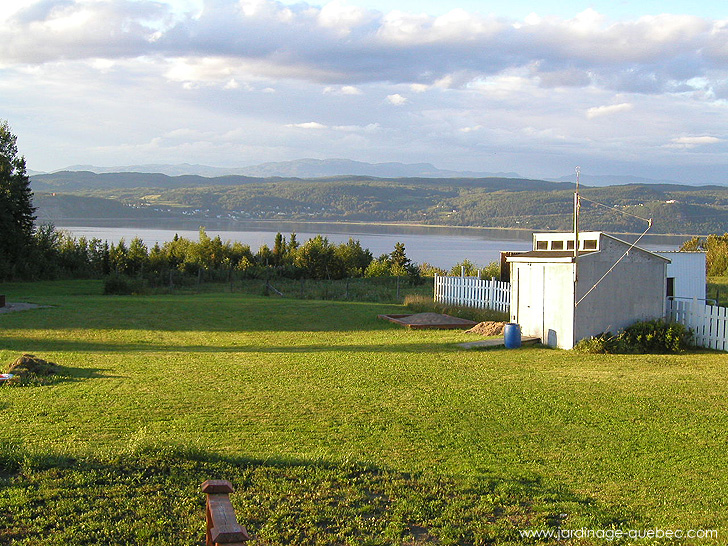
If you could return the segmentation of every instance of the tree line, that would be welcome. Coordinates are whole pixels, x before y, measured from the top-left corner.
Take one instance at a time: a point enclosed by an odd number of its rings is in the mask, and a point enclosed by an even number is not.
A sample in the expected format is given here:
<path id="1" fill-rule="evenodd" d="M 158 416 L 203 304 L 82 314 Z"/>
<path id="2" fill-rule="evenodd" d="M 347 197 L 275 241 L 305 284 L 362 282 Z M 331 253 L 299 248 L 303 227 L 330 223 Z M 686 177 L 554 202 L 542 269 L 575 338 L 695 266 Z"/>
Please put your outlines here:
<path id="1" fill-rule="evenodd" d="M 63 277 L 99 277 L 112 275 L 142 278 L 154 283 L 177 276 L 215 279 L 230 278 L 233 274 L 256 278 L 268 278 L 277 275 L 295 278 L 328 279 L 368 276 L 387 276 L 406 277 L 413 281 L 420 280 L 420 268 L 406 257 L 405 244 L 397 243 L 393 251 L 376 258 L 356 240 L 350 238 L 347 243 L 336 245 L 319 235 L 301 244 L 293 232 L 287 240 L 280 232 L 276 236 L 272 248 L 265 244 L 256 252 L 239 242 L 223 242 L 219 236 L 211 239 L 201 227 L 198 242 L 176 236 L 172 241 L 148 248 L 140 238 L 135 238 L 128 244 L 123 240 L 113 245 L 98 239 L 74 238 L 49 224 L 36 227 L 35 208 L 24 156 L 18 156 L 17 139 L 6 121 L 0 121 L 0 280 L 53 279 Z"/>
<path id="2" fill-rule="evenodd" d="M 233 278 L 252 278 L 267 279 L 277 277 L 317 279 L 339 279 L 353 277 L 402 277 L 417 283 L 421 278 L 420 268 L 407 257 L 404 243 L 396 243 L 393 251 L 375 258 L 369 250 L 362 247 L 359 241 L 351 238 L 346 243 L 334 244 L 321 234 L 300 244 L 294 232 L 288 238 L 278 232 L 272 246 L 265 244 L 255 251 L 248 245 L 238 242 L 222 241 L 221 236 L 210 237 L 202 227 L 197 241 L 176 236 L 170 241 L 148 247 L 141 238 L 135 237 L 128 243 L 123 239 L 114 244 L 96 238 L 74 237 L 49 225 L 42 225 L 34 232 L 30 245 L 32 249 L 22 267 L 14 269 L 27 274 L 19 278 L 44 279 L 76 277 L 97 278 L 111 275 L 145 279 L 153 286 L 188 279 L 223 281 Z"/>

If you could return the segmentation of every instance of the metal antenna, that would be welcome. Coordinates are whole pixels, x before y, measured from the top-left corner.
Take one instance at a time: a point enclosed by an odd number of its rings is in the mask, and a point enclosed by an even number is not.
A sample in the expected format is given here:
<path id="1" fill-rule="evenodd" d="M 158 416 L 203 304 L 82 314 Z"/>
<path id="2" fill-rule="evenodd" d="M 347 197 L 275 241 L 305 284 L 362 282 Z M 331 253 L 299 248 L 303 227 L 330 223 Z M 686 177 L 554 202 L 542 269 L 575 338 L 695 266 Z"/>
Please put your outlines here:
<path id="1" fill-rule="evenodd" d="M 578 165 L 575 170 L 576 172 L 576 189 L 574 195 L 574 255 L 575 261 L 578 257 L 579 239 L 578 240 L 579 228 L 578 219 L 579 215 L 580 203 L 579 189 L 580 183 L 580 168 Z"/>

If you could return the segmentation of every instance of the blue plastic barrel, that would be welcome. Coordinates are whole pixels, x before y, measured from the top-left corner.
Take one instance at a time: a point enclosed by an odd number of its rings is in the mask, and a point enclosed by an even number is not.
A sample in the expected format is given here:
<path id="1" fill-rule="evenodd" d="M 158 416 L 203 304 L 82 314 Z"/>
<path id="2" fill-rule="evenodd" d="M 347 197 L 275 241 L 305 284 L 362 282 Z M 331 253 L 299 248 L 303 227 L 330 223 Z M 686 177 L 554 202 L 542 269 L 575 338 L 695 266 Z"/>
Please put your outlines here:
<path id="1" fill-rule="evenodd" d="M 515 323 L 507 323 L 504 327 L 504 339 L 506 348 L 513 349 L 521 347 L 521 330 L 519 324 Z"/>

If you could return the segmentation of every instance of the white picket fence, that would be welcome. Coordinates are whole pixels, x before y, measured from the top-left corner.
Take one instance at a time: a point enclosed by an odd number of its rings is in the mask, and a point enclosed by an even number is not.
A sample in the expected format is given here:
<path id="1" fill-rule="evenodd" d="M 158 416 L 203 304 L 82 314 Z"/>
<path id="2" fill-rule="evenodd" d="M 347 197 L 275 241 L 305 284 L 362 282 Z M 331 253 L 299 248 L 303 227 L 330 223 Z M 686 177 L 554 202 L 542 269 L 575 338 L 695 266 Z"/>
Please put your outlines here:
<path id="1" fill-rule="evenodd" d="M 671 321 L 680 323 L 690 328 L 694 335 L 694 341 L 697 346 L 724 351 L 728 351 L 728 308 L 711 305 L 706 305 L 703 301 L 693 300 L 676 300 L 668 299 L 666 309 L 666 318 Z"/>
<path id="2" fill-rule="evenodd" d="M 485 309 L 490 309 L 508 313 L 510 309 L 510 283 L 500 281 L 493 279 L 481 279 L 477 277 L 453 277 L 436 275 L 434 281 L 434 301 L 449 305 L 457 305 Z"/>

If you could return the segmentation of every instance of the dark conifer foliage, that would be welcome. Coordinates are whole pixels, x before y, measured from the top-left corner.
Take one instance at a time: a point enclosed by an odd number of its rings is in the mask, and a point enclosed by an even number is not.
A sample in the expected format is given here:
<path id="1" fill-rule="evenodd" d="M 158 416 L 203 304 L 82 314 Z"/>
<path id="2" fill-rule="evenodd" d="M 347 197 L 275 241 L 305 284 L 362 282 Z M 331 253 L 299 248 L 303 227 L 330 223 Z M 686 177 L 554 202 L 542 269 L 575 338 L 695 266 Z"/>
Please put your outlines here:
<path id="1" fill-rule="evenodd" d="M 0 121 L 0 278 L 12 277 L 19 273 L 20 263 L 27 252 L 33 237 L 35 217 L 35 209 L 33 205 L 29 178 L 26 172 L 26 164 L 24 156 L 18 156 L 17 138 L 12 132 L 6 121 Z"/>

